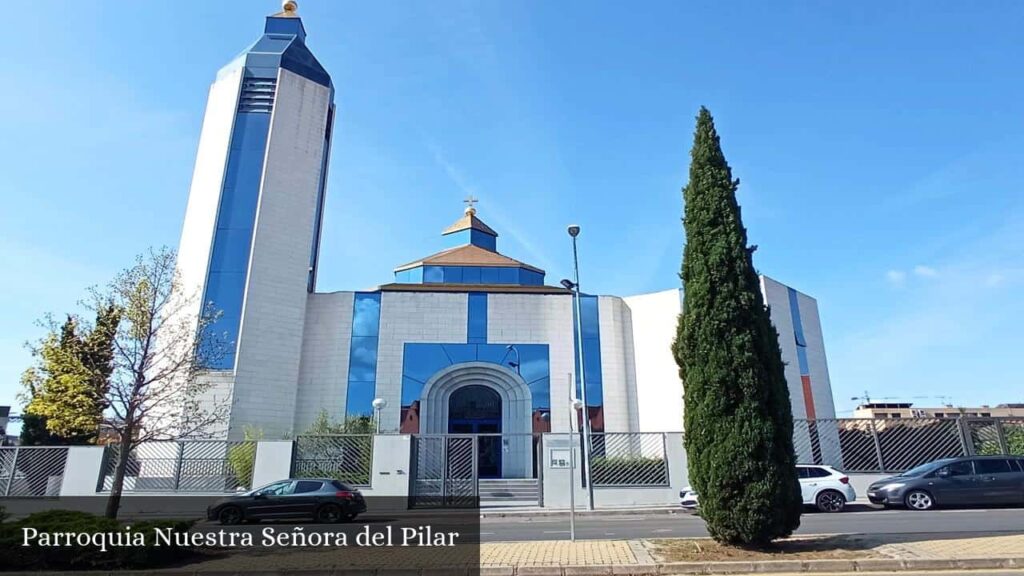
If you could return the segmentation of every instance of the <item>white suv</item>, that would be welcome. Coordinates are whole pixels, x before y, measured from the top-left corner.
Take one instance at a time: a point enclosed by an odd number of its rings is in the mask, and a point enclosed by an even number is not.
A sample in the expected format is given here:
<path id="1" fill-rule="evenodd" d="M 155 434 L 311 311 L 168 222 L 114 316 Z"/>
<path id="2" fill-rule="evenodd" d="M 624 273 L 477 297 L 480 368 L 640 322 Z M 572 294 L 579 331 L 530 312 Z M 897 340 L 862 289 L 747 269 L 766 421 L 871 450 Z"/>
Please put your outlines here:
<path id="1" fill-rule="evenodd" d="M 822 512 L 841 512 L 847 503 L 856 500 L 856 492 L 850 484 L 848 476 L 830 466 L 822 465 L 797 465 L 797 470 L 802 493 L 803 504 L 815 507 Z M 690 487 L 686 487 L 680 494 L 680 504 L 683 508 L 692 509 L 699 507 L 698 496 Z"/>

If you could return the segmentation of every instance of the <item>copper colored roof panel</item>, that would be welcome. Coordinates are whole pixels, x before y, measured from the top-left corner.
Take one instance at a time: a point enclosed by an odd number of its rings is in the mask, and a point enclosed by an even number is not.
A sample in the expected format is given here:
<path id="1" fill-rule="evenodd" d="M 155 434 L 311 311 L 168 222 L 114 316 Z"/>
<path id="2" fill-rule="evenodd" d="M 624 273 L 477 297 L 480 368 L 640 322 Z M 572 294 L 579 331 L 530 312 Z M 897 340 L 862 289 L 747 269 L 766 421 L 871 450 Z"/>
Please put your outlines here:
<path id="1" fill-rule="evenodd" d="M 508 257 L 471 244 L 469 244 L 442 251 L 417 261 L 402 265 L 396 268 L 395 272 L 426 265 L 496 267 L 519 267 L 543 274 L 543 270 L 529 265 Z"/>

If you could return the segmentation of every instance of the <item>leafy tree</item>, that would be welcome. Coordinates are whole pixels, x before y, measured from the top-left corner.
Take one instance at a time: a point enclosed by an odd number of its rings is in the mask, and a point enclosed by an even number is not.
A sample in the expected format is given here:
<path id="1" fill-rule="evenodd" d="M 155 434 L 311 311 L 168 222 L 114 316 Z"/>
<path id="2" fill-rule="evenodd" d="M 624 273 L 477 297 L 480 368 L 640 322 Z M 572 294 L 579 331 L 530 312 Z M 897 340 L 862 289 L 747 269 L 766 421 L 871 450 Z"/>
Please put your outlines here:
<path id="1" fill-rule="evenodd" d="M 701 513 L 713 538 L 721 542 L 744 545 L 763 545 L 792 533 L 799 525 L 801 506 L 800 488 L 796 474 L 791 406 L 777 335 L 759 289 L 759 279 L 752 262 L 753 247 L 749 247 L 735 193 L 740 182 L 733 179 L 709 111 L 702 107 L 697 118 L 688 182 L 683 191 L 686 240 L 681 277 L 684 289 L 683 311 L 679 320 L 674 352 L 684 386 L 686 447 L 691 481 L 701 498 Z"/>
<path id="2" fill-rule="evenodd" d="M 247 424 L 243 429 L 244 443 L 235 444 L 229 447 L 227 457 L 239 487 L 255 488 L 252 483 L 255 461 L 256 443 L 264 439 L 263 430 Z"/>
<path id="3" fill-rule="evenodd" d="M 50 331 L 33 350 L 38 363 L 24 372 L 22 379 L 27 393 L 22 439 L 26 445 L 53 444 L 87 444 L 95 441 L 107 403 L 106 395 L 112 368 L 113 338 L 120 320 L 120 312 L 114 305 L 104 304 L 96 309 L 96 322 L 91 326 L 73 315 L 68 315 L 62 326 L 57 330 L 50 321 Z"/>
<path id="4" fill-rule="evenodd" d="M 202 378 L 207 362 L 215 362 L 226 350 L 223 336 L 205 330 L 219 315 L 208 306 L 202 306 L 197 296 L 183 286 L 176 270 L 176 254 L 165 247 L 139 256 L 131 267 L 121 272 L 106 287 L 90 289 L 92 307 L 97 311 L 110 304 L 121 311 L 121 318 L 113 337 L 112 369 L 106 394 L 108 409 L 104 425 L 115 435 L 117 444 L 115 467 L 106 513 L 107 517 L 116 517 L 132 450 L 142 442 L 202 437 L 227 415 L 227 403 L 210 395 L 212 381 Z M 204 336 L 197 341 L 197 333 Z"/>

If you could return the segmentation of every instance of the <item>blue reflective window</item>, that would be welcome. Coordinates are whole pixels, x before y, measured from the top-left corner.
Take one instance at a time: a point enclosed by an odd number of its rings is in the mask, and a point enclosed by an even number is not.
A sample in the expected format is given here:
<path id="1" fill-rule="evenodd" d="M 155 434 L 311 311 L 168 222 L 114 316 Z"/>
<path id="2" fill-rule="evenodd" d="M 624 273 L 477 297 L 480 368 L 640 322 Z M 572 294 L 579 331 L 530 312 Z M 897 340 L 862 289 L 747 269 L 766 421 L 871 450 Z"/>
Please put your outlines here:
<path id="1" fill-rule="evenodd" d="M 492 251 L 496 251 L 496 238 L 493 236 L 478 230 L 471 230 L 470 239 L 470 243 L 476 246 Z"/>
<path id="2" fill-rule="evenodd" d="M 449 344 L 409 343 L 404 346 L 403 362 L 402 407 L 407 408 L 421 397 L 423 385 L 439 371 L 455 364 L 478 361 L 498 364 L 518 373 L 527 383 L 531 390 L 533 410 L 545 410 L 550 408 L 549 348 L 545 344 L 513 344 L 511 350 L 507 344 Z M 517 351 L 519 367 L 514 365 L 517 360 Z M 593 388 L 588 384 L 588 392 Z"/>
<path id="3" fill-rule="evenodd" d="M 469 343 L 487 343 L 488 318 L 487 293 L 470 293 L 468 296 L 468 319 L 467 334 Z"/>
<path id="4" fill-rule="evenodd" d="M 478 267 L 463 267 L 463 283 L 470 284 L 481 284 L 481 269 Z"/>
<path id="5" fill-rule="evenodd" d="M 353 336 L 351 340 L 351 348 L 348 377 L 350 381 L 373 382 L 375 379 L 378 343 L 378 337 L 362 336 Z"/>
<path id="6" fill-rule="evenodd" d="M 543 285 L 543 275 L 534 271 L 523 269 L 520 273 L 520 280 L 523 285 Z"/>
<path id="7" fill-rule="evenodd" d="M 214 369 L 231 369 L 234 365 L 234 353 L 237 343 L 257 204 L 269 125 L 270 115 L 262 113 L 237 113 L 225 173 L 225 179 L 219 203 L 216 228 L 208 272 L 204 302 L 211 303 L 214 309 L 221 313 L 219 320 L 206 328 L 207 333 L 226 339 L 230 352 L 222 357 L 209 360 L 207 365 Z"/>
<path id="8" fill-rule="evenodd" d="M 443 269 L 443 273 L 444 283 L 462 283 L 463 281 L 462 267 L 456 266 L 445 266 Z"/>
<path id="9" fill-rule="evenodd" d="M 349 363 L 346 411 L 348 416 L 366 415 L 372 413 L 372 401 L 374 397 L 378 349 L 381 297 L 380 293 L 357 293 L 354 298 Z"/>
<path id="10" fill-rule="evenodd" d="M 499 268 L 491 267 L 481 267 L 481 284 L 500 284 L 500 277 Z"/>
<path id="11" fill-rule="evenodd" d="M 369 416 L 373 414 L 372 403 L 375 396 L 375 383 L 371 381 L 367 382 L 350 381 L 348 385 L 346 405 L 346 413 L 348 417 Z"/>
<path id="12" fill-rule="evenodd" d="M 423 268 L 423 283 L 442 283 L 444 280 L 444 276 L 443 267 L 437 266 L 427 266 Z"/>
<path id="13" fill-rule="evenodd" d="M 582 347 L 584 359 L 584 369 L 580 369 L 578 353 L 575 361 L 576 373 L 576 385 L 577 395 L 581 393 L 580 380 L 581 372 L 586 379 L 587 403 L 589 407 L 601 407 L 603 403 L 603 385 L 601 369 L 602 364 L 600 349 L 599 309 L 597 296 L 583 295 L 579 303 L 582 314 Z M 576 345 L 580 346 L 579 334 L 574 331 Z M 574 306 L 574 322 L 576 317 L 576 311 Z"/>
<path id="14" fill-rule="evenodd" d="M 381 295 L 378 293 L 356 293 L 354 301 L 354 305 L 352 331 L 352 336 L 372 336 L 376 337 L 379 333 L 379 327 Z"/>
<path id="15" fill-rule="evenodd" d="M 410 283 L 411 279 L 411 274 L 409 270 L 397 272 L 395 274 L 395 281 L 398 283 Z"/>
<path id="16" fill-rule="evenodd" d="M 518 268 L 500 267 L 502 268 L 498 268 L 499 278 L 499 284 L 518 284 L 519 282 Z"/>

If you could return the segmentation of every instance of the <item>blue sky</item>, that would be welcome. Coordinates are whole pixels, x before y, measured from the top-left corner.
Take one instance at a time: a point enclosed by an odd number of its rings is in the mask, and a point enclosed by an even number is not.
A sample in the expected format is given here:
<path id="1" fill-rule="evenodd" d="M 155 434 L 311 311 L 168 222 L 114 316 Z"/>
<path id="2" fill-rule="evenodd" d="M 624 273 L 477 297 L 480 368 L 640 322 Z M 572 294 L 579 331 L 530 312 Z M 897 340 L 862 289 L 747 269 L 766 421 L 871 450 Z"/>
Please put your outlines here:
<path id="1" fill-rule="evenodd" d="M 683 234 L 679 220 L 695 114 L 701 104 L 711 108 L 740 188 L 740 199 L 759 270 L 818 298 L 838 411 L 846 416 L 863 390 L 935 405 L 943 395 L 960 404 L 1024 402 L 1019 363 L 1024 313 L 1024 76 L 1019 75 L 1021 3 L 916 1 L 817 6 L 801 2 L 545 2 L 345 2 L 300 0 L 309 45 L 334 78 L 338 108 L 318 290 L 364 289 L 390 280 L 391 268 L 440 248 L 440 231 L 459 216 L 466 193 L 478 195 L 480 216 L 499 232 L 502 252 L 547 269 L 549 284 L 568 275 L 572 260 L 564 225 L 581 223 L 581 273 L 585 291 L 624 295 L 677 287 Z M 31 360 L 22 343 L 42 333 L 32 322 L 45 313 L 71 311 L 87 286 L 105 281 L 147 245 L 177 245 L 208 86 L 217 70 L 261 34 L 263 17 L 277 9 L 275 0 L 141 2 L 40 1 L 21 8 L 0 37 L 3 79 L 0 138 L 0 271 L 0 404 L 13 403 L 19 375 Z"/>

